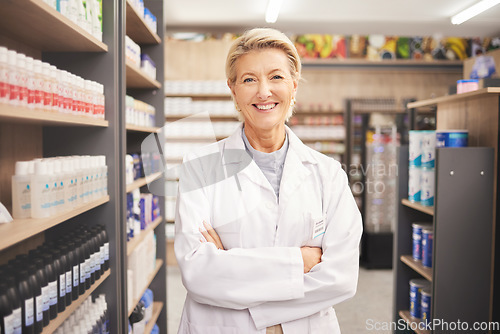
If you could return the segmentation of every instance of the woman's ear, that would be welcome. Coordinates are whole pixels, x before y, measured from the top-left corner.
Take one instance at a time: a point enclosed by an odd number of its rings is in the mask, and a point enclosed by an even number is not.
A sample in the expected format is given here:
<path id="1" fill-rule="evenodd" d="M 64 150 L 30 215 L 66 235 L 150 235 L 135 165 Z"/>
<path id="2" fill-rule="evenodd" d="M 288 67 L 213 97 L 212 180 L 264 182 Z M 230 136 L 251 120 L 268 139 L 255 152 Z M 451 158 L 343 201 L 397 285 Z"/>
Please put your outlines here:
<path id="1" fill-rule="evenodd" d="M 227 83 L 227 85 L 230 89 L 231 93 L 233 96 L 233 97 L 235 96 L 234 87 L 234 83 L 232 83 L 228 78 Z"/>

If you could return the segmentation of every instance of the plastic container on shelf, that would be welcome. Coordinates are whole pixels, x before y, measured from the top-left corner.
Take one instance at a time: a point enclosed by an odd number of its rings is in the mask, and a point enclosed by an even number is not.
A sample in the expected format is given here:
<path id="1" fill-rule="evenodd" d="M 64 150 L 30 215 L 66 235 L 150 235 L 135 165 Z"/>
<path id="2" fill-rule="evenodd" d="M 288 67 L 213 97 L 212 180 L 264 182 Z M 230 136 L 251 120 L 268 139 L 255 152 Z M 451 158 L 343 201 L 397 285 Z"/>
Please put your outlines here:
<path id="1" fill-rule="evenodd" d="M 424 279 L 413 279 L 409 281 L 410 289 L 410 315 L 415 318 L 421 318 L 421 293 L 423 289 L 430 287 L 430 282 Z"/>
<path id="2" fill-rule="evenodd" d="M 422 228 L 422 264 L 423 266 L 431 268 L 432 266 L 433 243 L 433 231 L 432 227 Z"/>
<path id="3" fill-rule="evenodd" d="M 432 224 L 426 223 L 413 223 L 412 226 L 412 234 L 413 248 L 412 255 L 414 260 L 422 260 L 422 231 L 423 229 L 432 227 Z"/>

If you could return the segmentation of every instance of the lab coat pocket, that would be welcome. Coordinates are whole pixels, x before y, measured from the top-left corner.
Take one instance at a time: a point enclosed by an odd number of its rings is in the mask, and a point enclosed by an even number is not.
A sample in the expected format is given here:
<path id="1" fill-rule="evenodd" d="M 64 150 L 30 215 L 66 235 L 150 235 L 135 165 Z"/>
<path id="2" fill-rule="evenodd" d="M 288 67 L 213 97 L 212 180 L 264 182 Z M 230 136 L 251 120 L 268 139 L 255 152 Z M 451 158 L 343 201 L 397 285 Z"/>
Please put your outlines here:
<path id="1" fill-rule="evenodd" d="M 326 225 L 325 216 L 313 216 L 310 212 L 306 212 L 304 215 L 305 240 L 307 241 L 302 246 L 317 247 L 321 247 L 322 245 L 323 237 L 326 229 Z"/>
<path id="2" fill-rule="evenodd" d="M 309 334 L 339 334 L 341 333 L 335 311 L 333 307 L 329 307 L 310 317 L 310 327 Z"/>

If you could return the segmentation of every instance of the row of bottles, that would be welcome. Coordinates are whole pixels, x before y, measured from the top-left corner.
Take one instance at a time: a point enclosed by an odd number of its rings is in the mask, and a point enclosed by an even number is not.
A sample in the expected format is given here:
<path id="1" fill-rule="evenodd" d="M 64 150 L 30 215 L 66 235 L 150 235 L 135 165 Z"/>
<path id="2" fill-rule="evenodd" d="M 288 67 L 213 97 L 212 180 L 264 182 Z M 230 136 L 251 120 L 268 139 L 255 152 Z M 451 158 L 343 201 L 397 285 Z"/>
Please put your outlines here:
<path id="1" fill-rule="evenodd" d="M 91 296 L 88 297 L 83 304 L 79 306 L 71 316 L 56 330 L 55 334 L 106 334 L 110 333 L 109 316 L 107 309 L 107 304 L 105 300 L 105 295 L 100 295 L 92 302 Z"/>
<path id="2" fill-rule="evenodd" d="M 0 267 L 0 326 L 2 330 L 1 334 L 30 334 L 41 333 L 44 327 L 61 312 L 94 284 L 109 267 L 109 245 L 107 233 L 103 226 L 98 225 L 93 227 L 80 226 L 73 232 L 55 241 L 49 241 L 32 250 L 27 254 L 21 254 L 10 260 L 7 264 Z"/>
<path id="3" fill-rule="evenodd" d="M 67 71 L 58 69 L 53 65 L 0 46 L 0 102 L 16 106 L 23 106 L 28 108 L 61 113 L 78 115 L 101 119 L 105 119 L 105 107 L 104 86 L 99 83 L 80 77 Z"/>
<path id="4" fill-rule="evenodd" d="M 12 178 L 12 196 L 13 210 L 12 214 L 14 219 L 37 218 L 44 218 L 63 213 L 91 201 L 96 200 L 108 194 L 107 183 L 107 173 L 106 156 L 79 156 L 38 159 L 30 161 L 17 161 L 15 167 L 15 174 Z"/>

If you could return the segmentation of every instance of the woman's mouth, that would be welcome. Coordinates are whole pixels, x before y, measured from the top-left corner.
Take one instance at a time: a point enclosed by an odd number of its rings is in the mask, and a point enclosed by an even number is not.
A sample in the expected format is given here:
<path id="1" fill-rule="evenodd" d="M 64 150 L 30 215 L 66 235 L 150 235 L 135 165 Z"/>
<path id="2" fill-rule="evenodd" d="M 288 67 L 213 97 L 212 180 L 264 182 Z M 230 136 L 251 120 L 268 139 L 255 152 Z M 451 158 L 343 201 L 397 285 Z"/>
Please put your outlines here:
<path id="1" fill-rule="evenodd" d="M 253 104 L 253 106 L 254 106 L 261 111 L 267 112 L 273 109 L 277 106 L 277 103 L 270 103 L 268 104 Z"/>

